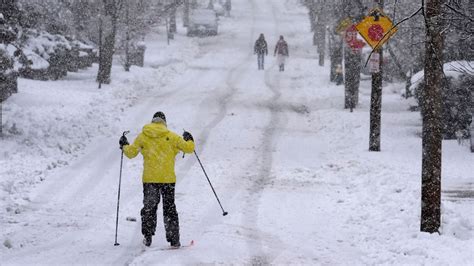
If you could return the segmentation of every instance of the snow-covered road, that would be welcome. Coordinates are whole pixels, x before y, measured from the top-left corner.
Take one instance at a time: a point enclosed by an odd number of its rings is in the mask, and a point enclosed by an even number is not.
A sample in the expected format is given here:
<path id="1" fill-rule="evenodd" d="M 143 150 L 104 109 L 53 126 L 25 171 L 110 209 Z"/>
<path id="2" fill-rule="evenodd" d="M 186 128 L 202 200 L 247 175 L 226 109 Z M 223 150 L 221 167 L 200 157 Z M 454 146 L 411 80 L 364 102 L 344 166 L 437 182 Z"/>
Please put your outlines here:
<path id="1" fill-rule="evenodd" d="M 362 81 L 360 106 L 352 114 L 343 109 L 343 88 L 330 83 L 327 67 L 318 67 L 305 10 L 294 1 L 250 0 L 233 2 L 232 18 L 221 18 L 219 36 L 191 40 L 179 34 L 171 47 L 164 46 L 163 35 L 148 36 L 146 66 L 125 74 L 118 67 L 114 72 L 116 82 L 104 88 L 105 100 L 99 103 L 89 100 L 82 110 L 106 113 L 103 127 L 89 134 L 88 141 L 62 166 L 46 172 L 44 181 L 21 194 L 23 198 L 12 200 L 19 211 L 4 211 L 2 241 L 6 241 L 0 249 L 0 264 L 111 264 L 115 265 L 182 264 L 375 264 L 466 264 L 473 261 L 473 213 L 471 200 L 443 200 L 443 236 L 418 233 L 421 148 L 419 114 L 406 111 L 408 104 L 397 95 L 403 84 L 390 84 L 384 87 L 382 138 L 382 153 L 368 153 L 368 138 L 370 82 Z M 163 252 L 167 244 L 161 219 L 151 248 L 144 248 L 140 231 L 141 183 L 142 159 L 124 160 L 119 225 L 119 246 L 114 246 L 116 200 L 120 160 L 118 139 L 122 131 L 131 130 L 129 139 L 133 139 L 159 109 L 166 114 L 169 128 L 178 133 L 185 129 L 194 135 L 197 151 L 228 215 L 224 217 L 195 156 L 177 157 L 177 177 L 176 202 L 180 220 L 182 245 L 194 239 L 195 247 Z M 474 182 L 473 156 L 467 149 L 452 142 L 444 142 L 443 188 Z M 279 35 L 284 35 L 290 46 L 290 59 L 285 72 L 278 72 L 272 52 Z M 260 33 L 264 33 L 269 44 L 269 53 L 264 71 L 258 71 L 252 45 Z M 86 89 L 93 86 L 93 70 L 68 76 L 84 79 Z M 13 111 L 22 98 L 11 98 Z M 137 218 L 138 222 L 126 221 L 128 216 Z M 65 87 L 74 80 L 62 81 Z"/>

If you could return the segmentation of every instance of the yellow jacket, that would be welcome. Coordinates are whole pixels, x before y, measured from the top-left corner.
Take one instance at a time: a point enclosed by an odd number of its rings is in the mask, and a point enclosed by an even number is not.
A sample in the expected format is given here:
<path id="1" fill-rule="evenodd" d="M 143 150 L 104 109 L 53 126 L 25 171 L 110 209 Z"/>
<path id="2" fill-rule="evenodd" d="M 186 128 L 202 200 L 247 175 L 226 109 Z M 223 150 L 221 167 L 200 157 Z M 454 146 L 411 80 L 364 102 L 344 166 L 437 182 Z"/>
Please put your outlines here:
<path id="1" fill-rule="evenodd" d="M 144 167 L 142 179 L 144 183 L 176 183 L 176 177 L 174 169 L 175 162 L 175 158 L 179 151 L 182 151 L 186 153 L 192 153 L 195 146 L 193 140 L 186 141 L 180 136 L 168 130 L 165 124 L 161 123 L 152 123 L 144 126 L 142 131 L 137 137 L 131 145 L 126 145 L 122 148 L 124 153 L 129 159 L 136 157 L 140 151 L 144 159 Z"/>

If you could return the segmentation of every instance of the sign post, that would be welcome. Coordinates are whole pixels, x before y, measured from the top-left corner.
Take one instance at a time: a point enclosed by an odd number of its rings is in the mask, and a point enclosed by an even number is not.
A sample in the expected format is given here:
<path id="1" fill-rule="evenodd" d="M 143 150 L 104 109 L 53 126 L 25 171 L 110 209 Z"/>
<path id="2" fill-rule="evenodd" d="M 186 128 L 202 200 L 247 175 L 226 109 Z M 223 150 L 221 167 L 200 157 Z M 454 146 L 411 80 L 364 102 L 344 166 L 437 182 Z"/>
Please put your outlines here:
<path id="1" fill-rule="evenodd" d="M 375 0 L 379 7 L 372 9 L 364 19 L 356 25 L 356 28 L 367 43 L 372 47 L 374 51 L 371 56 L 370 61 L 370 70 L 372 74 L 371 105 L 370 114 L 369 151 L 380 151 L 381 118 L 382 85 L 383 69 L 383 51 L 382 46 L 397 30 L 393 25 L 392 21 L 383 13 L 382 9 L 384 4 L 384 0 Z"/>
<path id="2" fill-rule="evenodd" d="M 380 54 L 378 53 L 374 53 L 370 58 L 368 64 L 369 68 L 369 72 L 372 73 L 376 73 L 380 72 Z"/>

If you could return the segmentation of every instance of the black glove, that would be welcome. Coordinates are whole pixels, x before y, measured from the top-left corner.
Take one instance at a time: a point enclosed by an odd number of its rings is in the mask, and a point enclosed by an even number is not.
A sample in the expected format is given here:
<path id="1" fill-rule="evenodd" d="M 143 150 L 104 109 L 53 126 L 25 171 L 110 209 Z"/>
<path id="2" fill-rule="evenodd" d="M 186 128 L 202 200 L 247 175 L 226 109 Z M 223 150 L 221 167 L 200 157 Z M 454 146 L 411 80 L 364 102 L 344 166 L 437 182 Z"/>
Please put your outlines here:
<path id="1" fill-rule="evenodd" d="M 124 136 L 122 136 L 119 141 L 120 149 L 124 148 L 123 147 L 123 146 L 128 145 L 129 145 L 129 143 L 126 137 Z"/>
<path id="2" fill-rule="evenodd" d="M 183 139 L 186 141 L 190 140 L 194 142 L 193 136 L 189 132 L 185 131 L 184 133 L 183 131 Z"/>

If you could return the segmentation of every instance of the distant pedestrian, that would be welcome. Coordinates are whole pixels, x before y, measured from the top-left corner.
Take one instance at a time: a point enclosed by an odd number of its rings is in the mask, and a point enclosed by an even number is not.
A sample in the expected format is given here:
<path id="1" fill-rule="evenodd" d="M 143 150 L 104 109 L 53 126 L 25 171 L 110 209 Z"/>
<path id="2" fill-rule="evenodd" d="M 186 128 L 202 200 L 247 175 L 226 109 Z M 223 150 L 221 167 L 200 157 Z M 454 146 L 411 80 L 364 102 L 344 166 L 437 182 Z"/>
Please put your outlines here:
<path id="1" fill-rule="evenodd" d="M 283 36 L 280 36 L 280 38 L 275 47 L 274 56 L 277 56 L 277 60 L 279 67 L 279 71 L 284 71 L 285 62 L 287 57 L 289 57 L 289 51 L 287 42 L 285 41 Z"/>
<path id="2" fill-rule="evenodd" d="M 264 56 L 267 55 L 268 55 L 268 50 L 267 43 L 265 40 L 264 35 L 262 32 L 259 37 L 255 43 L 254 48 L 254 54 L 257 54 L 258 66 L 259 71 L 264 69 Z"/>
<path id="3" fill-rule="evenodd" d="M 166 122 L 166 118 L 163 112 L 158 112 L 153 116 L 152 123 L 145 125 L 142 131 L 130 146 L 126 136 L 121 137 L 119 143 L 124 154 L 130 159 L 135 157 L 140 153 L 143 155 L 144 167 L 142 179 L 143 183 L 143 207 L 141 210 L 142 226 L 141 230 L 144 237 L 144 244 L 149 247 L 152 242 L 152 237 L 155 233 L 157 222 L 157 208 L 161 198 L 163 203 L 163 217 L 166 234 L 166 238 L 172 247 L 177 248 L 181 246 L 180 242 L 179 223 L 175 202 L 175 189 L 176 177 L 174 168 L 175 166 L 175 158 L 179 151 L 191 154 L 194 150 L 194 140 L 191 134 L 185 131 L 182 137 L 168 130 Z"/>
<path id="4" fill-rule="evenodd" d="M 341 65 L 339 64 L 337 64 L 335 72 L 335 79 L 336 85 L 341 85 L 343 82 L 343 70 Z"/>

